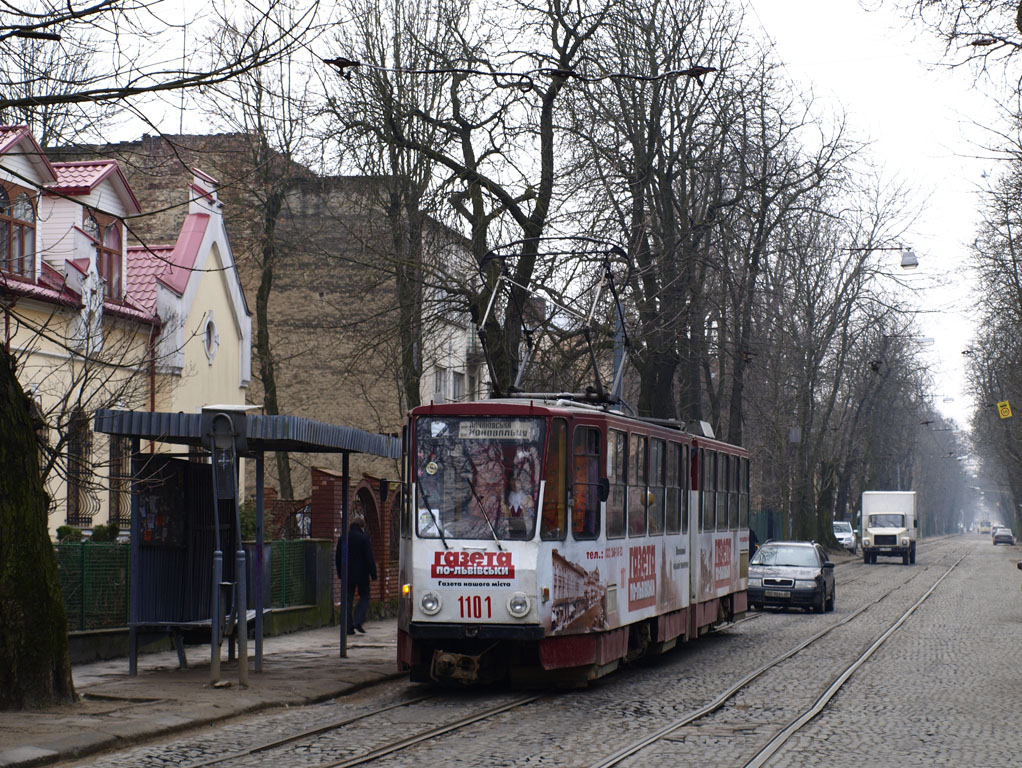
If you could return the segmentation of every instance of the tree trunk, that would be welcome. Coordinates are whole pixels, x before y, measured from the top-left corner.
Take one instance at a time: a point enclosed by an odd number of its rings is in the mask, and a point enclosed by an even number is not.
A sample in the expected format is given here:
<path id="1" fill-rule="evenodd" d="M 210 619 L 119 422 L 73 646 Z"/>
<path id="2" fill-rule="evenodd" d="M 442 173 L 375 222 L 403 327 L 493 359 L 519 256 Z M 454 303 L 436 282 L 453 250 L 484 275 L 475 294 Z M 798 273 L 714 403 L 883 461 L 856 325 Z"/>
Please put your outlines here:
<path id="1" fill-rule="evenodd" d="M 283 205 L 283 192 L 273 192 L 264 203 L 260 281 L 256 298 L 256 355 L 258 359 L 264 399 L 263 404 L 267 415 L 280 415 L 275 374 L 275 363 L 272 352 L 269 328 L 268 306 L 271 293 L 277 255 L 276 240 L 277 219 Z M 280 499 L 294 499 L 288 452 L 276 452 L 276 461 Z"/>
<path id="2" fill-rule="evenodd" d="M 0 709 L 31 707 L 75 701 L 76 697 L 72 681 L 66 618 L 61 592 L 54 549 L 47 531 L 48 503 L 39 471 L 37 442 L 30 415 L 30 402 L 16 379 L 14 359 L 0 346 L 0 468 L 0 574 Z"/>

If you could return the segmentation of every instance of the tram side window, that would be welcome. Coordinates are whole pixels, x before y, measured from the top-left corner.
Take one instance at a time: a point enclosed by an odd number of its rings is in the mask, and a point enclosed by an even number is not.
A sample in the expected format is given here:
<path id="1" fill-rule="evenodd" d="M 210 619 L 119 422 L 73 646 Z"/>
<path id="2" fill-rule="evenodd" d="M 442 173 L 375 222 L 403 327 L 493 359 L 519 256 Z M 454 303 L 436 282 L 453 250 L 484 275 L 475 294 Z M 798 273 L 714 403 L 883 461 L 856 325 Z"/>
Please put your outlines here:
<path id="1" fill-rule="evenodd" d="M 599 535 L 600 525 L 600 505 L 599 490 L 601 442 L 601 434 L 599 429 L 592 427 L 576 427 L 574 433 L 572 490 L 572 531 L 575 539 L 594 539 Z"/>
<path id="2" fill-rule="evenodd" d="M 749 527 L 749 495 L 750 491 L 749 482 L 749 458 L 741 458 L 740 463 L 739 500 L 739 527 L 744 529 Z"/>
<path id="3" fill-rule="evenodd" d="M 667 445 L 666 464 L 666 530 L 668 534 L 678 533 L 681 529 L 681 488 L 683 484 L 681 475 L 679 473 L 679 467 L 683 467 L 681 460 L 682 445 L 672 442 Z"/>
<path id="4" fill-rule="evenodd" d="M 649 491 L 647 495 L 648 509 L 647 513 L 648 525 L 648 531 L 650 535 L 659 535 L 664 532 L 665 502 L 665 440 L 652 438 L 649 445 Z"/>
<path id="5" fill-rule="evenodd" d="M 680 485 L 681 505 L 681 517 L 682 533 L 687 535 L 689 526 L 690 490 L 691 484 L 691 451 L 690 446 L 680 446 L 680 456 L 679 460 L 681 481 Z"/>
<path id="6" fill-rule="evenodd" d="M 567 428 L 564 419 L 555 419 L 551 422 L 545 478 L 545 488 L 541 524 L 541 539 L 546 540 L 562 540 L 566 537 L 567 523 Z"/>
<path id="7" fill-rule="evenodd" d="M 736 530 L 739 528 L 740 508 L 739 501 L 741 465 L 742 459 L 733 455 L 730 459 L 729 485 L 728 520 L 728 526 L 730 530 Z"/>
<path id="8" fill-rule="evenodd" d="M 628 534 L 633 537 L 645 535 L 646 531 L 647 457 L 647 437 L 633 433 L 630 437 L 629 451 L 628 504 Z"/>
<path id="9" fill-rule="evenodd" d="M 621 538 L 625 536 L 626 526 L 625 522 L 626 494 L 627 439 L 625 433 L 615 430 L 609 430 L 607 448 L 607 475 L 610 483 L 609 494 L 606 506 L 606 534 L 608 538 Z"/>
<path id="10" fill-rule="evenodd" d="M 730 456 L 723 453 L 717 453 L 716 488 L 716 530 L 725 532 L 728 528 L 728 482 L 729 478 Z"/>
<path id="11" fill-rule="evenodd" d="M 715 509 L 715 492 L 716 482 L 715 478 L 716 468 L 716 451 L 701 449 L 700 463 L 701 475 L 700 485 L 701 493 L 702 519 L 701 531 L 713 531 L 715 527 L 714 513 Z"/>

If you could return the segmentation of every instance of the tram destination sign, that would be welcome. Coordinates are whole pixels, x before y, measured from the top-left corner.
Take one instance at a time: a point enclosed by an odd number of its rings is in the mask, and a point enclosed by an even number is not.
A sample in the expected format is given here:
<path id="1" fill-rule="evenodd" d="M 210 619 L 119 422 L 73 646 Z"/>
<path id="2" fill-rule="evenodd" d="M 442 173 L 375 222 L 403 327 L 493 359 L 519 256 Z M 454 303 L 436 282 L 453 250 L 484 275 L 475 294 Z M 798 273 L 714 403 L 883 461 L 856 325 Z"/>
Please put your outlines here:
<path id="1" fill-rule="evenodd" d="M 465 420 L 460 423 L 458 437 L 464 440 L 503 440 L 530 441 L 536 439 L 538 425 L 536 421 L 530 420 Z"/>

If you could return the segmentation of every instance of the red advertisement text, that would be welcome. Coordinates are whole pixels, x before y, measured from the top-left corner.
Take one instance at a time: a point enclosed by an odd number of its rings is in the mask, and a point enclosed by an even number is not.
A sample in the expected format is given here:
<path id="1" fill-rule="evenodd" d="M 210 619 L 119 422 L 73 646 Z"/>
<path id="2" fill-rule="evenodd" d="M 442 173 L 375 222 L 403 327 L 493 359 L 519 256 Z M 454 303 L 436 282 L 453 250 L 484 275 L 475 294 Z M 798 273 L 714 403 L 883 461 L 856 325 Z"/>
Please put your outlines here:
<path id="1" fill-rule="evenodd" d="M 654 605 L 656 601 L 656 564 L 655 545 L 648 545 L 629 548 L 628 608 L 632 610 Z"/>
<path id="2" fill-rule="evenodd" d="M 431 571 L 432 578 L 458 578 L 467 579 L 476 578 L 480 579 L 501 578 L 513 579 L 515 575 L 515 567 L 512 562 L 512 552 L 457 552 L 449 549 L 448 551 L 435 551 Z"/>

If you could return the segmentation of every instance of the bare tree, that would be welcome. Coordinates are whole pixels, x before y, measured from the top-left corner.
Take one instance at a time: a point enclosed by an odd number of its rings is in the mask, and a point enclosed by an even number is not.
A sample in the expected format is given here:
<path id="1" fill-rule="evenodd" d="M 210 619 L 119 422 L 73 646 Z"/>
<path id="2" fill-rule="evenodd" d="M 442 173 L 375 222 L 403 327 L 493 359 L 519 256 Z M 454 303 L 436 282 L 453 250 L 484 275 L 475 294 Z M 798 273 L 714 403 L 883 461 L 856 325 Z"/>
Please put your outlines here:
<path id="1" fill-rule="evenodd" d="M 529 285 L 539 257 L 539 238 L 547 233 L 556 200 L 556 107 L 582 51 L 607 14 L 607 7 L 588 8 L 585 3 L 564 4 L 527 1 L 501 4 L 437 3 L 437 16 L 446 27 L 443 50 L 430 50 L 430 59 L 438 64 L 419 73 L 442 79 L 444 99 L 423 104 L 398 81 L 390 83 L 387 111 L 400 117 L 389 125 L 387 140 L 434 166 L 450 193 L 445 204 L 467 230 L 470 253 L 487 275 L 483 290 L 472 290 L 467 302 L 476 317 L 483 317 L 487 300 L 501 273 L 502 261 L 486 257 L 493 246 L 516 239 L 522 244 L 511 274 L 516 286 Z M 482 333 L 492 352 L 494 385 L 503 390 L 510 385 L 519 361 L 525 288 L 518 287 L 504 307 L 502 316 L 492 315 Z M 333 61 L 342 70 L 355 64 L 347 57 Z M 348 88 L 362 76 L 356 68 Z M 405 129 L 405 120 L 418 126 L 415 131 Z"/>
<path id="2" fill-rule="evenodd" d="M 459 259 L 446 265 L 446 245 L 456 239 L 453 232 L 443 233 L 435 224 L 454 215 L 445 205 L 445 175 L 430 156 L 413 147 L 450 148 L 451 138 L 447 131 L 421 116 L 435 114 L 444 109 L 446 86 L 444 78 L 427 73 L 447 67 L 460 50 L 458 19 L 467 6 L 451 2 L 382 2 L 378 0 L 351 0 L 345 8 L 352 21 L 336 38 L 334 45 L 368 66 L 350 87 L 334 87 L 328 106 L 329 124 L 327 131 L 336 146 L 344 146 L 340 161 L 365 176 L 387 178 L 387 183 L 379 186 L 379 207 L 386 216 L 389 230 L 388 251 L 380 255 L 385 269 L 393 274 L 399 313 L 393 330 L 400 364 L 397 376 L 402 411 L 420 404 L 424 339 L 431 335 L 423 329 L 437 330 L 433 320 L 452 309 L 445 300 L 424 302 L 426 290 L 452 295 L 469 296 L 473 282 L 461 276 Z"/>
<path id="3" fill-rule="evenodd" d="M 257 273 L 255 354 L 262 386 L 263 406 L 268 414 L 281 414 L 281 402 L 277 381 L 279 354 L 272 339 L 269 308 L 275 276 L 287 254 L 288 246 L 277 230 L 290 194 L 303 182 L 312 178 L 308 166 L 318 160 L 313 120 L 319 101 L 312 87 L 311 62 L 302 62 L 289 55 L 220 83 L 213 83 L 200 89 L 201 103 L 220 127 L 239 136 L 233 147 L 244 154 L 235 158 L 234 171 L 243 175 L 228 182 L 240 185 L 258 213 L 259 228 L 253 243 L 245 243 L 251 250 Z M 224 63 L 245 58 L 271 43 L 261 17 L 248 14 L 242 26 L 227 22 L 220 27 L 222 43 L 218 51 Z M 280 497 L 288 500 L 294 496 L 288 452 L 279 452 L 275 455 Z M 283 6 L 270 9 L 275 29 L 288 28 L 301 22 L 292 9 Z"/>

